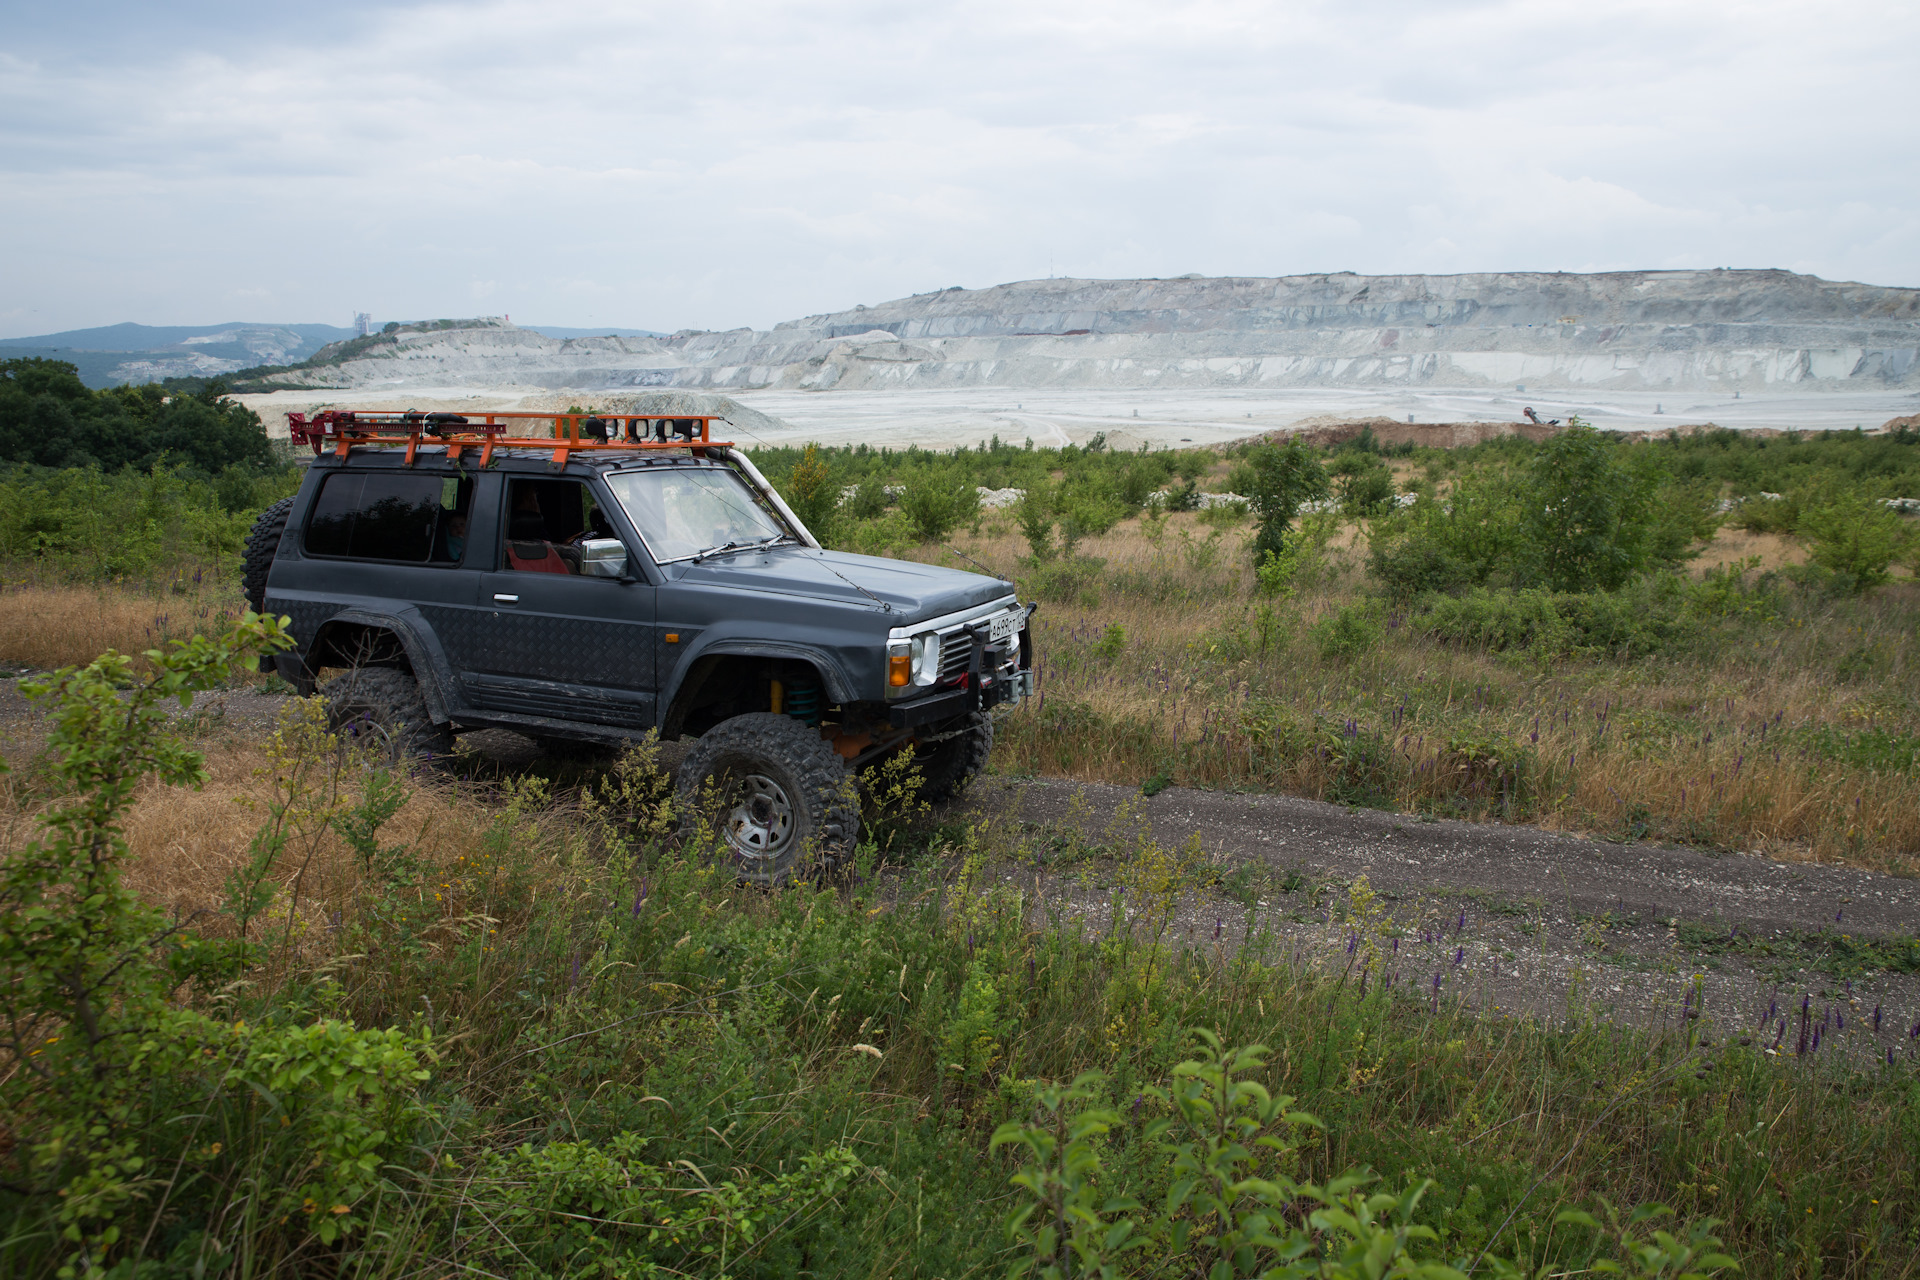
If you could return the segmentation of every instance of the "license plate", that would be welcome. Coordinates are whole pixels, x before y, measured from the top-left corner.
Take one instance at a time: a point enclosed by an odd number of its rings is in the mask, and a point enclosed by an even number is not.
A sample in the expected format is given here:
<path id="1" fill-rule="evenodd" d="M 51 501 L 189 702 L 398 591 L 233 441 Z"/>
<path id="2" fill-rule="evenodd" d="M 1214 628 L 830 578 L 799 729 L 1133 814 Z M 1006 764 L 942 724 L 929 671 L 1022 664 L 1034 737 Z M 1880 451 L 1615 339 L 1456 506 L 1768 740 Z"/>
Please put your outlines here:
<path id="1" fill-rule="evenodd" d="M 1019 612 L 1010 612 L 996 616 L 990 620 L 989 643 L 997 645 L 1018 633 L 1022 616 Z"/>

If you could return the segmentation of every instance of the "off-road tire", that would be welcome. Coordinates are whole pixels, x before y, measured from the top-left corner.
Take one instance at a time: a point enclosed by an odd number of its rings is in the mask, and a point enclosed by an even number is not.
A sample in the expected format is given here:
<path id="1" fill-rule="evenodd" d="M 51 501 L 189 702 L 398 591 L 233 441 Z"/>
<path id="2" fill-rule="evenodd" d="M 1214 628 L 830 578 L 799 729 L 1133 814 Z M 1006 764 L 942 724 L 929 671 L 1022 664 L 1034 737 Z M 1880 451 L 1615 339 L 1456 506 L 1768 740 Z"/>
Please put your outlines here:
<path id="1" fill-rule="evenodd" d="M 859 823 L 857 797 L 844 762 L 817 730 L 791 717 L 770 713 L 750 713 L 728 719 L 698 738 L 682 762 L 677 781 L 683 841 L 711 831 L 742 881 L 771 886 L 785 882 L 811 856 L 832 859 L 845 856 L 856 846 Z"/>
<path id="2" fill-rule="evenodd" d="M 264 613 L 264 599 L 269 571 L 288 521 L 294 498 L 289 496 L 268 506 L 257 519 L 248 535 L 242 557 L 242 592 L 249 606 L 256 613 Z"/>
<path id="3" fill-rule="evenodd" d="M 353 668 L 322 685 L 320 692 L 326 706 L 329 729 L 349 741 L 366 744 L 375 757 L 393 768 L 446 757 L 452 754 L 452 734 L 447 726 L 434 724 L 419 684 L 410 672 L 395 667 L 373 666 Z"/>
<path id="4" fill-rule="evenodd" d="M 916 762 L 923 779 L 919 798 L 929 804 L 947 800 L 985 768 L 994 740 L 994 725 L 990 715 L 983 711 L 977 711 L 941 728 L 941 734 L 956 733 L 923 749 L 916 748 Z"/>

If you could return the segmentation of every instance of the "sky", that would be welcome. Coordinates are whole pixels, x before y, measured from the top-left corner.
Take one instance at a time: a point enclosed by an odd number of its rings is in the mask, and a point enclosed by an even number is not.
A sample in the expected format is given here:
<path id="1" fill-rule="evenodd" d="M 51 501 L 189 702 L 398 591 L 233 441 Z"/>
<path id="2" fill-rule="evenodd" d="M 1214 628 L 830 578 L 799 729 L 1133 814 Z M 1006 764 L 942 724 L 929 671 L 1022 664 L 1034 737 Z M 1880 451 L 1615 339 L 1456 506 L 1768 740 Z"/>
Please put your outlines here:
<path id="1" fill-rule="evenodd" d="M 1888 285 L 1920 285 L 1920 113 L 1912 106 L 1920 5 L 1689 0 L 1334 0 L 1324 3 L 817 0 L 813 3 L 312 2 L 0 2 L 0 338 L 112 323 L 330 322 L 508 314 L 521 323 L 665 329 L 755 326 L 951 286 L 981 287 L 1025 278 L 1767 267 Z"/>

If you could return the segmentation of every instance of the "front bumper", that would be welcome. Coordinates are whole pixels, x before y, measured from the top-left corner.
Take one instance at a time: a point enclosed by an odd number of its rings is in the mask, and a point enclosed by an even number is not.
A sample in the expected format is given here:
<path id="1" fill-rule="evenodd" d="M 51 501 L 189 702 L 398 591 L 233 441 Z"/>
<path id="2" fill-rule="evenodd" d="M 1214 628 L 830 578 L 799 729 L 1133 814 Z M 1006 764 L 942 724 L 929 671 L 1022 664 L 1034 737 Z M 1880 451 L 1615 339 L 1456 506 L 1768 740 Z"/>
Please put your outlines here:
<path id="1" fill-rule="evenodd" d="M 889 722 L 893 728 L 913 728 L 952 719 L 976 711 L 1016 706 L 1034 693 L 1034 676 L 1030 668 L 1004 672 L 996 677 L 984 679 L 979 684 L 945 691 L 909 702 L 892 704 L 889 708 Z"/>

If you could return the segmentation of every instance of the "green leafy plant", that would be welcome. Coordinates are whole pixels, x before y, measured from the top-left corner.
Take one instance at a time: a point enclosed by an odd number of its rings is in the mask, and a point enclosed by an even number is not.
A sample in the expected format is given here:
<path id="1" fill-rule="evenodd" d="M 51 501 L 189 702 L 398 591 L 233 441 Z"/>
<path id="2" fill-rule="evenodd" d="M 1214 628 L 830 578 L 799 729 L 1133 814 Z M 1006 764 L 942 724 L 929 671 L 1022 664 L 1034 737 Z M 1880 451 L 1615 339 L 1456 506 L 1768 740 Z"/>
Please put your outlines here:
<path id="1" fill-rule="evenodd" d="M 192 1132 L 173 1122 L 177 1100 L 189 1097 L 240 1124 L 261 1105 L 277 1116 L 298 1171 L 274 1192 L 277 1211 L 303 1213 L 316 1237 L 329 1242 L 361 1224 L 356 1208 L 419 1113 L 411 1101 L 425 1047 L 399 1032 L 364 1032 L 327 1020 L 305 1028 L 224 1023 L 172 1002 L 182 978 L 246 963 L 252 952 L 203 942 L 141 901 L 125 883 L 123 817 L 147 777 L 175 786 L 198 786 L 206 777 L 204 762 L 173 733 L 168 708 L 227 682 L 237 664 L 261 648 L 280 649 L 290 642 L 279 621 L 248 613 L 218 638 L 196 637 L 144 654 L 149 674 L 137 677 L 131 657 L 110 652 L 83 668 L 67 668 L 23 686 L 29 697 L 50 704 L 49 767 L 68 795 L 42 819 L 43 835 L 8 854 L 0 869 L 0 1043 L 15 1068 L 0 1081 L 0 1109 L 20 1123 L 26 1175 L 57 1198 L 56 1226 L 78 1272 L 96 1270 L 132 1245 L 123 1226 L 127 1213 L 167 1182 L 163 1156 L 172 1156 L 176 1180 L 193 1155 Z M 245 870 L 229 882 L 229 912 L 244 924 L 266 904 L 259 882 L 276 840 L 258 839 Z"/>
<path id="2" fill-rule="evenodd" d="M 816 445 L 808 444 L 788 475 L 782 494 L 800 521 L 824 543 L 830 539 L 840 500 L 839 488 L 833 481 L 832 472 Z"/>
<path id="3" fill-rule="evenodd" d="M 1105 1076 L 1098 1072 L 1086 1072 L 1069 1085 L 1045 1084 L 1032 1095 L 1036 1120 L 1001 1123 L 990 1139 L 989 1150 L 1011 1145 L 1025 1150 L 1030 1162 L 1013 1175 L 1012 1182 L 1028 1194 L 1023 1203 L 1009 1214 L 1004 1225 L 1008 1237 L 1027 1251 L 1009 1267 L 1009 1277 L 1035 1276 L 1042 1280 L 1066 1280 L 1075 1275 L 1106 1278 L 1119 1274 L 1114 1260 L 1149 1243 L 1130 1219 L 1117 1216 L 1139 1208 L 1138 1202 L 1126 1197 L 1101 1198 L 1096 1180 L 1101 1168 L 1097 1142 L 1121 1123 L 1112 1108 L 1088 1105 L 1103 1096 Z"/>
<path id="4" fill-rule="evenodd" d="M 967 477 L 950 474 L 944 469 L 925 467 L 910 475 L 898 504 L 915 535 L 925 542 L 939 541 L 958 525 L 971 517 L 978 508 L 978 495 L 974 486 Z"/>
<path id="5" fill-rule="evenodd" d="M 1343 606 L 1333 614 L 1315 625 L 1310 631 L 1321 657 L 1327 660 L 1349 660 L 1361 656 L 1375 647 L 1383 637 L 1383 628 L 1375 610 L 1364 604 Z"/>
<path id="6" fill-rule="evenodd" d="M 1806 507 L 1800 515 L 1797 531 L 1808 540 L 1811 562 L 1830 573 L 1839 590 L 1856 595 L 1886 583 L 1890 565 L 1905 553 L 1912 536 L 1902 519 L 1882 503 L 1857 495 L 1840 495 Z"/>
<path id="7" fill-rule="evenodd" d="M 1284 541 L 1301 504 L 1326 497 L 1329 488 L 1325 470 L 1315 453 L 1296 437 L 1290 437 L 1284 445 L 1268 444 L 1258 445 L 1248 452 L 1241 480 L 1246 484 L 1245 495 L 1260 526 L 1251 550 L 1257 564 L 1267 553 L 1284 551 Z"/>

